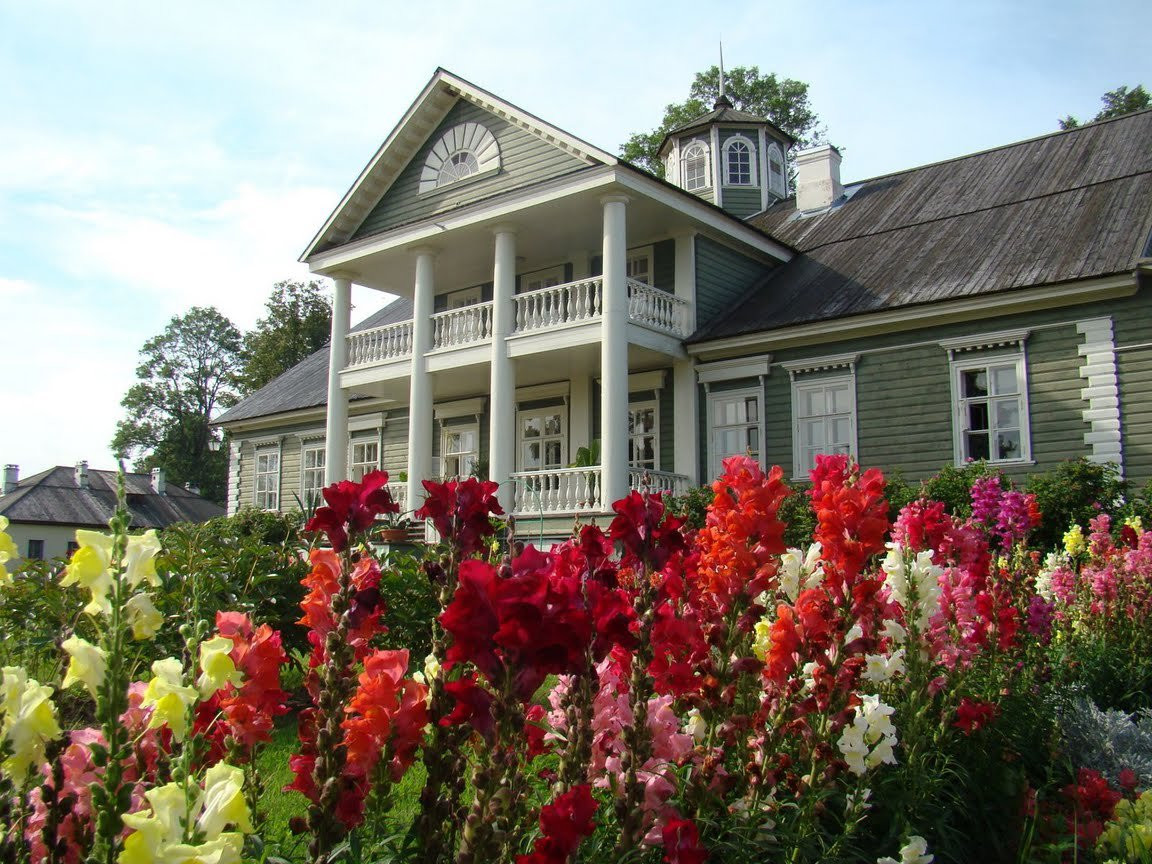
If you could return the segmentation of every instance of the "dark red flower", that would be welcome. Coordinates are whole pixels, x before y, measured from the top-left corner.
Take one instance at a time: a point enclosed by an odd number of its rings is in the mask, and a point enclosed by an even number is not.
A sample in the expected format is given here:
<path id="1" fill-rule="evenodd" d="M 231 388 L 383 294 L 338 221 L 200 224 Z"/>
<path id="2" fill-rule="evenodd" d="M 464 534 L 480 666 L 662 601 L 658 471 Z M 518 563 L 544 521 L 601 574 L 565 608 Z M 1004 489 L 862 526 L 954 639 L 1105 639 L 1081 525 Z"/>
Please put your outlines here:
<path id="1" fill-rule="evenodd" d="M 574 787 L 541 809 L 540 820 L 542 836 L 537 839 L 532 853 L 517 856 L 517 864 L 565 864 L 576 851 L 584 838 L 591 835 L 595 829 L 593 818 L 598 806 L 591 793 L 591 787 L 585 783 Z"/>
<path id="2" fill-rule="evenodd" d="M 551 749 L 550 745 L 545 741 L 546 729 L 546 712 L 544 706 L 539 704 L 533 704 L 528 710 L 525 715 L 524 733 L 528 746 L 527 755 L 529 759 L 548 753 Z"/>
<path id="3" fill-rule="evenodd" d="M 663 828 L 662 837 L 664 852 L 663 861 L 667 864 L 701 864 L 708 859 L 709 853 L 701 844 L 697 827 L 692 820 L 678 818 L 670 820 Z"/>
<path id="4" fill-rule="evenodd" d="M 668 513 L 660 494 L 645 495 L 632 490 L 628 496 L 613 503 L 612 508 L 616 514 L 609 528 L 610 537 L 625 547 L 625 562 L 630 558 L 644 563 L 650 570 L 657 571 L 662 570 L 672 555 L 685 549 L 685 542 L 681 530 L 682 520 Z"/>
<path id="5" fill-rule="evenodd" d="M 990 723 L 998 715 L 998 707 L 992 703 L 973 700 L 967 697 L 963 697 L 956 711 L 956 718 L 952 725 L 969 735 Z"/>
<path id="6" fill-rule="evenodd" d="M 423 481 L 427 496 L 423 505 L 413 514 L 416 519 L 431 519 L 442 539 L 456 547 L 461 557 L 473 555 L 483 547 L 483 539 L 495 533 L 491 517 L 503 515 L 504 511 L 495 496 L 499 487 L 497 483 L 470 478 L 439 483 Z"/>
<path id="7" fill-rule="evenodd" d="M 491 710 L 493 698 L 489 692 L 478 685 L 476 675 L 471 675 L 455 681 L 447 681 L 444 686 L 445 692 L 455 699 L 454 709 L 438 722 L 443 726 L 452 726 L 469 723 L 480 736 L 490 742 L 495 738 L 495 725 Z"/>
<path id="8" fill-rule="evenodd" d="M 322 531 L 327 535 L 332 548 L 337 554 L 346 548 L 350 539 L 356 537 L 371 527 L 378 515 L 399 512 L 399 506 L 393 501 L 387 488 L 388 474 L 382 471 L 372 471 L 365 475 L 361 482 L 341 481 L 324 488 L 322 494 L 327 504 L 318 508 L 304 528 L 308 531 Z"/>

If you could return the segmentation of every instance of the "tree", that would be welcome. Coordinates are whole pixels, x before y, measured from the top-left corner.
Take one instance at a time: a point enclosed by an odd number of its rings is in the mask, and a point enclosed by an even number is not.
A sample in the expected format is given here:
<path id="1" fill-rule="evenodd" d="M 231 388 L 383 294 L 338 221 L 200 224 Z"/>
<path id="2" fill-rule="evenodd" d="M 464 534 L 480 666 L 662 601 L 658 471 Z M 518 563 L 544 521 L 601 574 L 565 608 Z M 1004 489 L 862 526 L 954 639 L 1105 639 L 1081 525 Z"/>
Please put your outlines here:
<path id="1" fill-rule="evenodd" d="M 281 281 L 275 285 L 266 303 L 266 314 L 244 338 L 241 385 L 245 394 L 255 391 L 324 346 L 329 341 L 331 322 L 331 305 L 319 282 Z"/>
<path id="2" fill-rule="evenodd" d="M 222 503 L 226 494 L 227 458 L 224 452 L 212 452 L 209 445 L 212 434 L 209 424 L 215 410 L 235 405 L 240 367 L 241 335 L 235 326 L 213 307 L 193 307 L 186 315 L 174 317 L 161 334 L 145 342 L 140 352 L 141 362 L 136 371 L 138 382 L 129 389 L 122 402 L 126 417 L 119 422 L 111 446 L 119 458 L 132 458 L 136 470 L 164 469 L 169 480 L 175 484 L 197 486 L 206 497 Z"/>
<path id="3" fill-rule="evenodd" d="M 809 104 L 808 84 L 792 79 L 779 79 L 774 73 L 762 74 L 757 66 L 734 68 L 725 72 L 725 94 L 736 109 L 764 117 L 795 138 L 802 148 L 822 140 L 823 132 L 818 127 L 819 120 Z M 663 178 L 664 167 L 658 156 L 659 147 L 668 131 L 710 111 L 719 95 L 719 66 L 713 66 L 707 70 L 696 74 L 686 101 L 667 105 L 661 125 L 649 133 L 635 133 L 622 146 L 621 157 Z"/>
<path id="4" fill-rule="evenodd" d="M 1130 90 L 1125 84 L 1116 89 L 1105 93 L 1101 98 L 1104 107 L 1093 117 L 1091 122 L 1095 122 L 1125 115 L 1152 106 L 1152 95 L 1147 92 L 1141 84 Z M 1081 123 L 1076 117 L 1069 115 L 1058 121 L 1060 128 L 1064 130 L 1078 127 Z"/>

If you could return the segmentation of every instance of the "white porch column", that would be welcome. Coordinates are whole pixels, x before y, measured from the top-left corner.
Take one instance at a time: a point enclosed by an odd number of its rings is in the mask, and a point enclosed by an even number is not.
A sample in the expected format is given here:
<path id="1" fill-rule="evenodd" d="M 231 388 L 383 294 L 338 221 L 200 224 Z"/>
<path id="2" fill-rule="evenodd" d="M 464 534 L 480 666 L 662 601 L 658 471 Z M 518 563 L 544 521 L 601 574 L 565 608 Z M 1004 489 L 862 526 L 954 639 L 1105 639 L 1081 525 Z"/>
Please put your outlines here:
<path id="1" fill-rule="evenodd" d="M 601 442 L 602 500 L 605 507 L 628 494 L 628 344 L 627 340 L 628 308 L 626 277 L 627 242 L 626 219 L 627 196 L 609 195 L 601 199 L 603 207 L 603 308 L 601 354 Z"/>
<path id="2" fill-rule="evenodd" d="M 347 364 L 347 337 L 350 327 L 351 299 L 351 279 L 343 275 L 335 277 L 331 327 L 325 450 L 325 486 L 347 479 L 348 423 L 348 401 L 347 396 L 340 384 L 340 373 Z"/>
<path id="3" fill-rule="evenodd" d="M 687 359 L 674 361 L 673 371 L 674 424 L 673 429 L 674 457 L 674 471 L 689 478 L 691 484 L 698 484 L 699 458 L 698 392 L 693 359 Z M 695 231 L 689 230 L 675 234 L 675 256 L 674 289 L 676 297 L 687 301 L 685 327 L 690 335 L 695 329 Z"/>
<path id="4" fill-rule="evenodd" d="M 516 234 L 514 226 L 502 224 L 495 227 L 495 247 L 493 279 L 493 322 L 492 353 L 490 366 L 489 451 L 489 479 L 499 484 L 497 496 L 506 513 L 512 513 L 514 495 L 510 478 L 515 466 L 515 374 L 514 361 L 508 355 L 507 337 L 513 333 L 515 316 L 514 304 L 516 257 Z"/>
<path id="5" fill-rule="evenodd" d="M 407 492 L 408 508 L 415 509 L 420 507 L 424 499 L 423 480 L 430 479 L 432 474 L 433 430 L 433 392 L 431 376 L 427 369 L 426 352 L 432 348 L 432 317 L 434 306 L 434 263 L 435 251 L 429 247 L 420 247 L 410 250 L 416 255 L 413 318 L 412 355 L 410 382 L 408 444 L 409 448 Z"/>

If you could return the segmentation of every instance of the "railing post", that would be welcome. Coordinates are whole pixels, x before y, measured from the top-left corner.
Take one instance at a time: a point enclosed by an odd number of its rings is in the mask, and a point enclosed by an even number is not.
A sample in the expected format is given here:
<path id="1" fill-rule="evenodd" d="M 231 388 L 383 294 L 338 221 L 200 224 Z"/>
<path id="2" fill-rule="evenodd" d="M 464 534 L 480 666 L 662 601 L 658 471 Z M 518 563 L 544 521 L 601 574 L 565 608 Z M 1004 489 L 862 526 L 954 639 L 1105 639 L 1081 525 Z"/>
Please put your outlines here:
<path id="1" fill-rule="evenodd" d="M 349 274 L 334 275 L 334 291 L 331 327 L 325 450 L 325 484 L 328 485 L 346 479 L 347 466 L 348 404 L 347 396 L 340 384 L 340 374 L 347 365 L 348 353 L 347 337 L 350 326 L 351 296 L 351 279 Z"/>

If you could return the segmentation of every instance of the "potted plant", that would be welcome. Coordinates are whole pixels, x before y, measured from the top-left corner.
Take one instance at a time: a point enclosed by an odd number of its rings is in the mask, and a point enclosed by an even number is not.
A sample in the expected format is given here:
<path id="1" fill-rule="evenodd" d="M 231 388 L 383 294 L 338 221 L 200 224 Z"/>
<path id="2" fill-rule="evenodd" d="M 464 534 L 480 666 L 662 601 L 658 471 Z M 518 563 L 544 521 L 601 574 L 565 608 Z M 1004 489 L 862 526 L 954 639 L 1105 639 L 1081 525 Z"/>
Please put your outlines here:
<path id="1" fill-rule="evenodd" d="M 377 531 L 377 539 L 383 543 L 390 544 L 405 543 L 409 542 L 409 526 L 411 522 L 406 518 L 393 513 Z"/>

